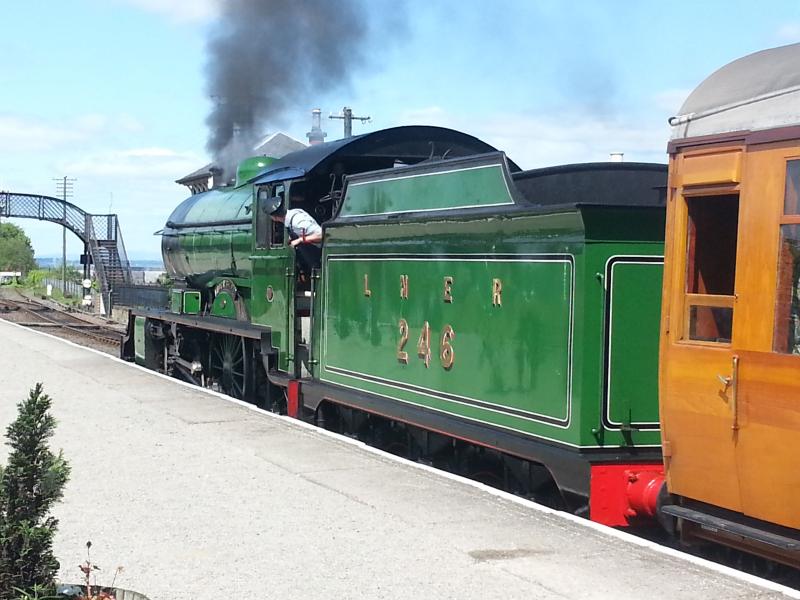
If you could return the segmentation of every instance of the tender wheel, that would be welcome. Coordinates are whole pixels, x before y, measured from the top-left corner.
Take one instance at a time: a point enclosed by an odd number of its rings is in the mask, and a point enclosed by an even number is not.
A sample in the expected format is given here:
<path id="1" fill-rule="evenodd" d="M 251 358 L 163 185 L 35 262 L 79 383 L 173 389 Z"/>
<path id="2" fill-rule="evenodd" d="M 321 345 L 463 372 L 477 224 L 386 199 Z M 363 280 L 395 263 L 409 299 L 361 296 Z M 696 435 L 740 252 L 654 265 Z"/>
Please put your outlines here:
<path id="1" fill-rule="evenodd" d="M 250 392 L 250 363 L 248 359 L 247 344 L 244 338 L 226 334 L 220 334 L 213 337 L 211 341 L 209 363 L 210 376 L 220 391 L 238 399 L 245 399 Z"/>

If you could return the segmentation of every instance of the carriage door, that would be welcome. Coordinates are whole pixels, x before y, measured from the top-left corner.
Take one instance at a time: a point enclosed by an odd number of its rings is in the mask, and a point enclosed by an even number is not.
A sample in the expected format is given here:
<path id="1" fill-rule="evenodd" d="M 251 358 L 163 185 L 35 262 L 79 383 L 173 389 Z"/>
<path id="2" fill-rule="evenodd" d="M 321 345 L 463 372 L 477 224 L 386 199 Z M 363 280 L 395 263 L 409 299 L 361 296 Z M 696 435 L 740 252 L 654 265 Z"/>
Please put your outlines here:
<path id="1" fill-rule="evenodd" d="M 739 280 L 740 308 L 747 311 L 737 324 L 737 339 L 743 337 L 747 350 L 738 351 L 743 341 L 737 341 L 737 353 L 741 359 L 738 390 L 737 448 L 743 512 L 749 516 L 800 529 L 798 498 L 800 491 L 800 471 L 797 467 L 797 441 L 800 436 L 800 285 L 800 148 L 778 148 L 761 150 L 748 154 L 749 176 L 758 176 L 756 185 L 748 185 L 743 217 L 747 224 L 747 238 L 742 244 L 747 262 L 742 264 Z"/>
<path id="2" fill-rule="evenodd" d="M 277 196 L 283 197 L 285 188 L 283 183 L 272 183 L 256 187 L 255 193 L 256 197 L 254 216 L 253 253 L 251 257 L 253 274 L 252 299 L 252 319 L 254 323 L 270 327 L 272 331 L 273 345 L 279 349 L 278 369 L 282 371 L 290 371 L 294 328 L 291 319 L 294 301 L 293 286 L 294 265 L 293 254 L 288 250 L 283 224 L 272 220 L 268 211 L 265 207 L 270 198 Z"/>
<path id="3" fill-rule="evenodd" d="M 739 217 L 738 186 L 720 184 L 718 168 L 702 169 L 717 165 L 717 156 L 703 156 L 701 162 L 682 174 L 684 183 L 675 190 L 670 207 L 672 214 L 671 263 L 669 289 L 670 309 L 666 319 L 667 343 L 662 345 L 662 413 L 665 454 L 672 491 L 687 497 L 699 499 L 738 511 L 741 505 L 736 459 L 735 408 L 738 379 L 739 357 L 734 351 L 733 329 L 736 307 L 736 275 Z M 736 159 L 738 181 L 738 155 Z"/>

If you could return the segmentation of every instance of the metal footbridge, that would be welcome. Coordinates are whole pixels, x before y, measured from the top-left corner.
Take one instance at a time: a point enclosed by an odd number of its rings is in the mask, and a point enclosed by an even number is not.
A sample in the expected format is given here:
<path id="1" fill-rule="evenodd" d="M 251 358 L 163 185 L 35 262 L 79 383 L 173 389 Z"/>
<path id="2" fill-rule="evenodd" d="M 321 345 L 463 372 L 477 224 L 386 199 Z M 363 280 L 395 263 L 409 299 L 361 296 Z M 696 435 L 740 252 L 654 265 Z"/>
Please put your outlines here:
<path id="1" fill-rule="evenodd" d="M 53 197 L 22 193 L 0 192 L 0 217 L 17 218 L 29 218 L 52 222 L 61 225 L 76 235 L 84 244 L 84 254 L 82 258 L 85 276 L 90 273 L 90 264 L 94 265 L 105 307 L 107 312 L 116 298 L 116 288 L 132 284 L 131 271 L 121 234 L 119 220 L 116 214 L 90 214 L 72 203 Z"/>

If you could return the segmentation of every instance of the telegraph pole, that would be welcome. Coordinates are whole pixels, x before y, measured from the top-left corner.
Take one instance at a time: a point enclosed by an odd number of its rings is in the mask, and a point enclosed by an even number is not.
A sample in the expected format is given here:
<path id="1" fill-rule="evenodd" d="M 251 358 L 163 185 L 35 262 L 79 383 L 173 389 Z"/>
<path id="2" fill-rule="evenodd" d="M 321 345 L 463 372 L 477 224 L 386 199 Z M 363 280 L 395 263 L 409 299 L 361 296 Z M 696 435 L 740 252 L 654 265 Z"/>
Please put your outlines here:
<path id="1" fill-rule="evenodd" d="M 351 108 L 345 106 L 342 110 L 342 114 L 338 115 L 329 115 L 329 119 L 340 119 L 344 121 L 344 138 L 352 137 L 352 120 L 359 120 L 363 123 L 367 123 L 371 120 L 371 116 L 363 117 L 354 116 Z"/>
<path id="2" fill-rule="evenodd" d="M 62 292 L 66 297 L 66 242 L 67 218 L 66 207 L 67 199 L 73 196 L 75 178 L 70 178 L 65 176 L 62 178 L 54 178 L 53 180 L 57 182 L 56 185 L 57 194 L 60 194 L 64 202 L 63 207 L 62 238 Z"/>

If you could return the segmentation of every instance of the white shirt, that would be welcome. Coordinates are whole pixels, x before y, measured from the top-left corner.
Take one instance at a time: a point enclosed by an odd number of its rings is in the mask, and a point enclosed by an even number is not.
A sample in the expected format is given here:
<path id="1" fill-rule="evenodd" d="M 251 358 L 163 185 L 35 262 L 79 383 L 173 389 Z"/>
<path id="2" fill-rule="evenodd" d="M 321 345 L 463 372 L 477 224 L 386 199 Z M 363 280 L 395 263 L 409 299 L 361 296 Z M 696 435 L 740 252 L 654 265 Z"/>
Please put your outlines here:
<path id="1" fill-rule="evenodd" d="M 301 209 L 290 209 L 286 211 L 284 223 L 285 227 L 293 236 L 300 237 L 304 235 L 308 236 L 313 234 L 322 232 L 322 228 L 310 214 Z M 320 241 L 313 245 L 321 246 Z"/>

